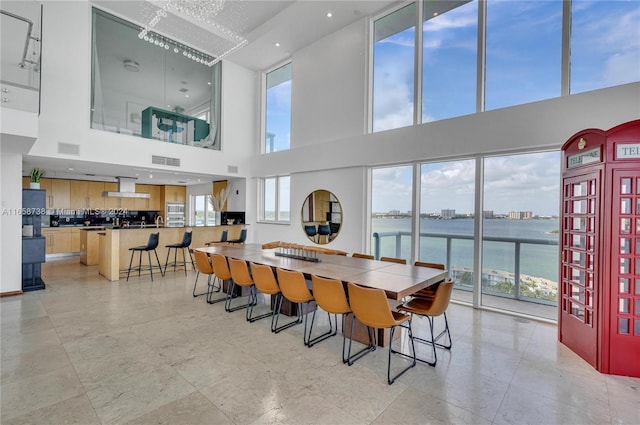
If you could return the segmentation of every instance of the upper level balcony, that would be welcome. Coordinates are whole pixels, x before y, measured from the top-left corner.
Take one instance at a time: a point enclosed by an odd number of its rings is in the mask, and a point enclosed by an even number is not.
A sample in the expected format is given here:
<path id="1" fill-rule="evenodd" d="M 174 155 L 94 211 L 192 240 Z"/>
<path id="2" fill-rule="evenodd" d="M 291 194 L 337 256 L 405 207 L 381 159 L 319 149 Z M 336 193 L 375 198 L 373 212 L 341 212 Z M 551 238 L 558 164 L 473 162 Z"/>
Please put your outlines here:
<path id="1" fill-rule="evenodd" d="M 3 2 L 0 6 L 1 49 L 0 62 L 1 107 L 20 110 L 28 112 L 39 113 L 40 93 L 41 41 L 41 5 L 37 2 Z"/>

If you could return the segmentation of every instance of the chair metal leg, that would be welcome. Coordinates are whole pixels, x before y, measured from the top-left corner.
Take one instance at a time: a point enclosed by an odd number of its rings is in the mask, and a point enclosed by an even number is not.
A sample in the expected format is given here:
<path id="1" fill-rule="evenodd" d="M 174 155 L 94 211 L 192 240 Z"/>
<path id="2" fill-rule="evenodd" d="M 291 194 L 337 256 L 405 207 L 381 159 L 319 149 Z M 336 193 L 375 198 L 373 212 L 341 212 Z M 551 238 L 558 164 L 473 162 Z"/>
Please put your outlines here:
<path id="1" fill-rule="evenodd" d="M 344 319 L 343 322 L 343 355 L 342 357 L 343 363 L 346 363 L 350 366 L 354 364 L 354 362 L 368 353 L 376 350 L 375 336 L 375 332 L 376 331 L 367 326 L 367 332 L 369 340 L 369 345 L 360 350 L 356 353 L 352 355 L 351 354 L 352 343 L 353 339 L 354 325 L 356 319 L 353 313 L 348 313 L 343 317 L 345 318 L 350 315 L 352 319 L 351 324 L 351 331 L 350 336 L 348 353 L 345 359 L 345 345 L 346 337 Z M 372 339 L 372 333 L 373 332 L 374 336 Z"/>
<path id="2" fill-rule="evenodd" d="M 329 326 L 329 330 L 326 332 L 312 339 L 311 340 L 311 336 L 315 319 L 317 308 L 316 308 L 313 313 L 311 324 L 308 335 L 305 335 L 305 346 L 311 347 L 315 344 L 337 334 L 337 315 L 335 321 L 335 328 L 331 322 L 331 316 L 328 312 Z M 307 315 L 311 301 L 307 303 Z"/>
<path id="3" fill-rule="evenodd" d="M 130 273 L 133 260 L 135 252 L 135 251 L 132 250 L 131 255 L 129 267 L 127 271 L 127 276 L 126 281 L 128 281 Z"/>
<path id="4" fill-rule="evenodd" d="M 281 310 L 282 303 L 284 296 L 280 293 L 278 293 L 276 301 L 276 314 L 273 316 L 271 329 L 273 333 L 278 333 L 283 330 L 289 328 L 298 324 L 302 323 L 301 309 L 299 307 L 296 320 L 287 323 L 278 327 L 278 322 Z"/>
<path id="5" fill-rule="evenodd" d="M 416 355 L 415 348 L 411 326 L 411 320 L 410 318 L 408 328 L 409 339 L 412 349 L 413 355 L 411 356 L 405 355 L 402 353 L 404 356 L 412 358 L 412 363 L 408 366 L 403 369 L 393 377 L 391 377 L 391 357 L 392 353 L 400 353 L 392 349 L 393 338 L 395 330 L 398 326 L 392 326 L 390 334 L 390 338 L 388 358 L 388 368 L 387 372 L 388 380 L 388 384 L 390 385 L 394 383 L 396 379 L 402 375 L 411 368 L 415 367 L 416 363 Z"/>
<path id="6" fill-rule="evenodd" d="M 216 287 L 215 285 L 216 279 L 219 283 L 219 284 L 216 291 L 214 292 L 220 292 L 222 288 L 222 281 L 216 276 L 214 276 L 214 280 L 210 287 L 211 288 L 208 292 L 207 299 L 207 303 L 210 304 L 214 304 L 220 302 L 226 301 L 226 294 L 222 297 L 216 299 L 212 299 L 213 289 L 217 288 Z"/>
<path id="7" fill-rule="evenodd" d="M 151 261 L 150 252 L 151 251 L 147 250 L 148 256 L 149 269 L 151 277 L 151 281 L 153 282 L 153 267 Z"/>
<path id="8" fill-rule="evenodd" d="M 421 343 L 427 344 L 432 346 L 433 356 L 433 362 L 425 359 L 417 358 L 416 359 L 421 362 L 435 367 L 437 363 L 437 353 L 436 349 L 437 347 L 445 349 L 450 350 L 452 346 L 452 342 L 448 325 L 448 322 L 445 311 L 444 315 L 445 325 L 445 329 L 436 336 L 434 336 L 434 317 L 426 316 L 429 322 L 429 327 L 431 339 L 427 339 L 416 337 L 414 335 L 413 339 Z M 448 343 L 442 344 L 437 342 L 441 337 L 446 336 L 448 340 Z M 407 356 L 406 354 L 397 352 L 402 355 Z"/>
<path id="9" fill-rule="evenodd" d="M 168 265 L 169 256 L 170 256 L 171 247 L 170 246 L 167 250 L 167 255 L 165 263 L 164 271 L 166 274 L 166 272 Z"/>
<path id="10" fill-rule="evenodd" d="M 248 308 L 254 304 L 255 300 L 252 300 L 250 293 L 246 304 L 241 304 L 231 308 L 231 301 L 233 297 L 233 290 L 236 286 L 235 282 L 232 281 L 232 286 L 231 284 L 230 289 L 227 294 L 225 305 L 225 311 L 230 312 L 236 311 L 241 309 Z"/>
<path id="11" fill-rule="evenodd" d="M 154 249 L 154 254 L 155 254 L 158 266 L 159 269 L 162 277 L 164 277 L 164 273 L 161 266 L 157 252 L 158 251 Z M 150 267 L 152 267 L 151 265 L 151 261 L 150 263 Z"/>
<path id="12" fill-rule="evenodd" d="M 193 297 L 197 297 L 203 295 L 209 295 L 210 282 L 211 278 L 212 275 L 208 275 L 207 280 L 207 291 L 197 294 L 196 293 L 196 289 L 198 280 L 200 273 L 201 272 L 197 271 L 193 289 Z"/>
<path id="13" fill-rule="evenodd" d="M 273 310 L 267 313 L 257 316 L 252 316 L 254 306 L 257 305 L 257 289 L 254 284 L 250 289 L 253 292 L 254 298 L 255 303 L 248 308 L 246 317 L 248 322 L 252 323 L 258 320 L 260 320 L 264 318 L 271 317 L 275 314 Z"/>
<path id="14" fill-rule="evenodd" d="M 186 263 L 185 248 L 183 247 L 181 248 L 183 260 L 183 265 L 185 276 L 187 276 L 187 268 Z"/>
<path id="15" fill-rule="evenodd" d="M 141 268 L 141 259 L 142 251 L 139 251 L 139 264 L 138 269 L 139 275 L 138 275 L 140 278 Z"/>

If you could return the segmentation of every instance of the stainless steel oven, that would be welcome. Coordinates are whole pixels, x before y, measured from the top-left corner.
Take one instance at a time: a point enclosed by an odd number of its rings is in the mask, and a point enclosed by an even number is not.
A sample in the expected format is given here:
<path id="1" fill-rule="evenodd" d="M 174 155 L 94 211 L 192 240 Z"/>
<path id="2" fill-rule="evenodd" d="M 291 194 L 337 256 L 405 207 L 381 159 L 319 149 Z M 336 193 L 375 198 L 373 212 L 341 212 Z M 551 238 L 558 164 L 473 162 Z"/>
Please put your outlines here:
<path id="1" fill-rule="evenodd" d="M 166 203 L 166 227 L 185 227 L 185 203 Z"/>

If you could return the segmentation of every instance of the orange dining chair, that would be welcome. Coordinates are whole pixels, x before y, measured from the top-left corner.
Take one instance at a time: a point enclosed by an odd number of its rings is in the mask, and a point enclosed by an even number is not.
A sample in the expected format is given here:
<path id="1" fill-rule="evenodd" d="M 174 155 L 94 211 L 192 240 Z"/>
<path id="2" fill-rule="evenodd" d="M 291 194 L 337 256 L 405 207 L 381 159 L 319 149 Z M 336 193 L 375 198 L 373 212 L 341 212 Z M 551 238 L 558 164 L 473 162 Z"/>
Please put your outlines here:
<path id="1" fill-rule="evenodd" d="M 387 375 L 388 383 L 391 385 L 394 381 L 408 370 L 416 365 L 416 357 L 411 326 L 411 315 L 391 310 L 384 290 L 380 289 L 362 287 L 352 283 L 348 283 L 349 302 L 352 310 L 357 319 L 368 327 L 381 329 L 386 328 L 390 328 L 390 336 L 388 360 Z M 392 349 L 395 329 L 408 322 L 408 326 L 404 326 L 408 331 L 409 340 L 413 353 L 411 357 L 413 361 L 394 376 L 391 376 L 391 353 L 402 354 Z"/>
<path id="2" fill-rule="evenodd" d="M 203 295 L 208 295 L 212 289 L 212 277 L 214 276 L 214 272 L 208 254 L 202 251 L 191 250 L 195 262 L 196 274 L 193 290 L 193 297 L 197 297 Z M 196 289 L 198 281 L 199 276 L 201 273 L 207 275 L 207 291 L 202 293 L 196 294 Z"/>
<path id="3" fill-rule="evenodd" d="M 370 345 L 351 356 L 351 346 L 352 339 L 350 338 L 348 354 L 345 355 L 346 335 L 345 328 L 346 318 L 351 316 L 351 336 L 353 333 L 353 325 L 355 321 L 352 310 L 349 305 L 343 285 L 341 281 L 334 279 L 329 279 L 312 275 L 312 285 L 313 295 L 318 306 L 325 311 L 334 315 L 335 321 L 335 331 L 326 337 L 337 335 L 337 315 L 339 314 L 343 316 L 342 325 L 343 340 L 342 351 L 342 362 L 351 365 L 358 359 L 367 353 L 375 350 L 375 346 L 374 339 L 371 332 L 368 332 Z M 329 323 L 331 328 L 331 319 Z"/>
<path id="4" fill-rule="evenodd" d="M 381 261 L 397 263 L 402 264 L 406 264 L 406 259 L 402 258 L 386 257 L 381 257 L 380 260 Z"/>
<path id="5" fill-rule="evenodd" d="M 250 321 L 250 307 L 257 305 L 257 297 L 255 291 L 251 288 L 254 286 L 254 282 L 249 270 L 246 260 L 228 258 L 228 263 L 232 278 L 232 282 L 227 293 L 227 298 L 225 304 L 225 309 L 227 312 L 231 312 L 246 308 L 246 317 L 247 321 Z M 248 288 L 249 292 L 246 304 L 240 304 L 234 307 L 231 307 L 231 301 L 235 294 L 235 287 L 243 287 Z"/>
<path id="6" fill-rule="evenodd" d="M 354 258 L 360 258 L 373 260 L 374 258 L 374 256 L 372 255 L 357 253 L 353 253 L 352 256 Z"/>
<path id="7" fill-rule="evenodd" d="M 209 256 L 211 260 L 215 278 L 219 284 L 217 291 L 219 293 L 225 282 L 230 286 L 229 282 L 232 278 L 227 259 L 224 255 L 211 253 Z M 213 291 L 211 291 L 207 298 L 207 303 L 212 304 L 219 302 L 226 301 L 226 296 L 215 299 L 212 299 L 212 295 Z"/>
<path id="8" fill-rule="evenodd" d="M 313 325 L 313 319 L 307 335 L 307 328 L 308 316 L 310 305 L 314 300 L 313 296 L 307 285 L 307 281 L 302 273 L 298 271 L 291 271 L 279 268 L 276 271 L 279 285 L 283 296 L 291 302 L 298 304 L 298 322 L 302 322 L 302 305 L 305 304 L 304 323 L 304 329 L 303 340 L 305 345 L 309 347 L 327 337 L 331 334 L 331 330 L 324 334 L 320 335 L 311 340 L 311 336 Z"/>
<path id="9" fill-rule="evenodd" d="M 411 316 L 416 315 L 427 317 L 429 325 L 431 339 L 427 340 L 422 338 L 414 337 L 417 340 L 432 345 L 433 349 L 433 361 L 421 359 L 416 359 L 432 366 L 436 366 L 437 360 L 436 346 L 450 351 L 452 344 L 451 337 L 446 314 L 446 310 L 449 304 L 452 292 L 454 281 L 449 279 L 439 285 L 433 298 L 415 298 L 397 307 L 399 311 L 411 314 Z M 434 336 L 434 318 L 441 315 L 444 315 L 445 329 L 436 336 Z M 441 344 L 436 342 L 443 336 L 447 337 L 449 343 Z"/>
<path id="10" fill-rule="evenodd" d="M 414 297 L 429 298 L 433 298 L 440 283 L 436 283 L 420 290 L 411 295 Z M 415 266 L 431 268 L 442 270 L 445 270 L 445 264 L 424 262 L 416 261 L 414 264 Z"/>
<path id="11" fill-rule="evenodd" d="M 250 263 L 251 271 L 256 288 L 262 293 L 270 295 L 274 298 L 272 311 L 256 317 L 254 317 L 249 321 L 254 321 L 271 316 L 271 332 L 278 333 L 283 330 L 299 323 L 300 322 L 295 321 L 282 325 L 278 327 L 280 312 L 283 296 L 273 270 L 270 266 L 253 263 Z"/>

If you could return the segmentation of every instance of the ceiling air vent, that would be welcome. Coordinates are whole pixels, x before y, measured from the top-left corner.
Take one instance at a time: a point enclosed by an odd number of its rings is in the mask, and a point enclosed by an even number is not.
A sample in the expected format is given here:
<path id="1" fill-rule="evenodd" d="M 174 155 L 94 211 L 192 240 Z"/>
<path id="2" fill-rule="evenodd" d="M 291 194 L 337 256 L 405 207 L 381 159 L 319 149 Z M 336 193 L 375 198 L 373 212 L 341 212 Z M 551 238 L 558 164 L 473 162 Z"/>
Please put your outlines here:
<path id="1" fill-rule="evenodd" d="M 173 166 L 178 167 L 180 166 L 180 159 L 178 158 L 174 158 L 155 155 L 152 155 L 152 164 L 161 165 Z"/>
<path id="2" fill-rule="evenodd" d="M 228 168 L 228 172 L 231 173 L 238 173 L 238 166 L 230 166 L 229 164 Z"/>
<path id="3" fill-rule="evenodd" d="M 58 142 L 58 153 L 63 154 L 79 156 L 79 147 L 81 147 L 77 144 L 72 144 L 68 143 Z"/>

